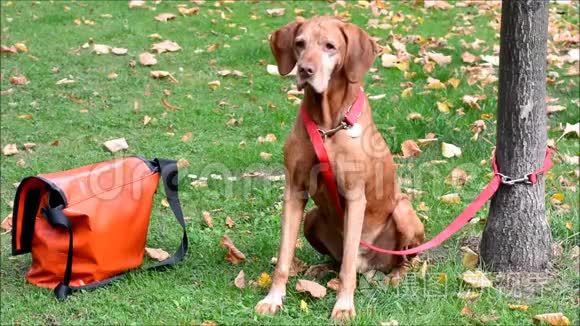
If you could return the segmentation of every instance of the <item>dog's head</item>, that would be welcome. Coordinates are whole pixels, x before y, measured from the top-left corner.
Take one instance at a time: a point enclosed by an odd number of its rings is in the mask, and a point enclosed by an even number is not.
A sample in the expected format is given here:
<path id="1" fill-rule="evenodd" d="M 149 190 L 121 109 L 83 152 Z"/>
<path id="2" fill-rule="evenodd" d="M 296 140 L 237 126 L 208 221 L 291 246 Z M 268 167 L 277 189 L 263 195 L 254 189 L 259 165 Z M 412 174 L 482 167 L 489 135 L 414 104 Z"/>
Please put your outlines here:
<path id="1" fill-rule="evenodd" d="M 333 17 L 315 17 L 308 20 L 297 21 L 289 24 L 279 29 L 272 34 L 270 40 L 270 46 L 276 60 L 280 74 L 287 75 L 297 65 L 297 85 L 300 90 L 308 84 L 318 93 L 322 93 L 327 90 L 329 82 L 334 75 L 341 72 L 352 83 L 360 82 L 373 63 L 376 56 L 379 52 L 379 48 L 373 39 L 364 31 L 355 25 L 343 22 Z"/>

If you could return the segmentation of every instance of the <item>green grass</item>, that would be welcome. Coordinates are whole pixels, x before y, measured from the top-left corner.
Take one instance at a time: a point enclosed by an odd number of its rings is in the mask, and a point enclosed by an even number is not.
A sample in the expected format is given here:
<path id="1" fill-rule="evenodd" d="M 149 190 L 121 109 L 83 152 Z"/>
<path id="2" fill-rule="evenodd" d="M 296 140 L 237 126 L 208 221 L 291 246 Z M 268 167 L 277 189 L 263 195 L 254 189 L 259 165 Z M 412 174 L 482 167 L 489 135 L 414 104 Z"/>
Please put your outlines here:
<path id="1" fill-rule="evenodd" d="M 66 169 L 116 157 L 102 148 L 103 141 L 124 136 L 131 147 L 121 155 L 187 159 L 191 165 L 182 172 L 181 201 L 189 221 L 190 251 L 185 262 L 166 272 L 134 272 L 112 286 L 73 296 L 63 304 L 54 300 L 52 292 L 25 283 L 24 275 L 30 263 L 30 256 L 10 257 L 10 234 L 1 234 L 1 324 L 198 324 L 209 319 L 221 324 L 327 324 L 335 298 L 334 292 L 316 301 L 294 291 L 295 278 L 290 280 L 283 312 L 273 317 L 255 316 L 253 308 L 267 290 L 250 287 L 241 291 L 233 286 L 233 279 L 243 267 L 247 279 L 257 279 L 260 273 L 274 271 L 269 259 L 277 254 L 283 182 L 209 180 L 209 188 L 192 188 L 186 174 L 207 176 L 211 173 L 238 176 L 245 172 L 262 171 L 278 174 L 283 171 L 282 143 L 292 126 L 298 108 L 285 98 L 293 79 L 268 75 L 260 60 L 274 63 L 267 42 L 267 34 L 295 18 L 294 8 L 305 8 L 305 16 L 333 13 L 327 2 L 239 2 L 216 5 L 209 2 L 200 6 L 200 14 L 160 24 L 152 18 L 160 12 L 177 12 L 177 2 L 163 1 L 155 11 L 128 9 L 126 1 L 62 2 L 1 1 L 2 45 L 25 42 L 30 53 L 1 56 L 1 90 L 14 89 L 14 94 L 1 96 L 1 144 L 35 142 L 34 152 L 1 157 L 1 217 L 8 215 L 15 191 L 14 184 L 26 176 Z M 424 221 L 429 238 L 447 225 L 489 180 L 490 167 L 479 162 L 489 158 L 492 146 L 484 140 L 472 141 L 469 125 L 486 113 L 492 115 L 482 136 L 493 143 L 495 139 L 496 82 L 484 88 L 466 85 L 467 75 L 462 72 L 460 39 L 470 42 L 478 38 L 486 41 L 481 50 L 469 50 L 475 54 L 492 54 L 492 45 L 499 43 L 495 33 L 488 25 L 491 13 L 474 17 L 475 32 L 470 35 L 450 35 L 446 47 L 431 49 L 454 57 L 451 65 L 437 66 L 431 76 L 445 81 L 452 76 L 461 79 L 461 86 L 420 95 L 427 76 L 417 63 L 410 66 L 417 73 L 412 97 L 401 98 L 403 71 L 374 64 L 383 80 L 374 82 L 368 73 L 365 85 L 368 95 L 386 94 L 385 98 L 372 102 L 375 120 L 393 152 L 400 153 L 400 142 L 434 132 L 441 141 L 460 145 L 464 154 L 441 165 L 428 165 L 431 160 L 442 160 L 439 144 L 426 147 L 419 158 L 400 161 L 399 176 L 405 186 L 425 191 L 424 195 L 413 200 L 415 205 L 422 201 L 430 208 Z M 557 163 L 547 179 L 546 204 L 554 239 L 564 247 L 564 255 L 553 259 L 554 276 L 539 294 L 514 299 L 497 287 L 481 291 L 481 297 L 469 304 L 475 316 L 459 316 L 465 301 L 455 295 L 466 288 L 457 277 L 463 272 L 459 239 L 482 234 L 483 224 L 469 225 L 439 250 L 425 255 L 431 259 L 426 281 L 407 279 L 398 288 L 370 285 L 361 276 L 356 294 L 357 324 L 373 324 L 394 319 L 403 324 L 473 324 L 488 316 L 497 316 L 496 324 L 531 324 L 534 314 L 563 311 L 574 325 L 578 323 L 578 260 L 569 259 L 571 248 L 578 244 L 578 194 L 563 189 L 557 178 L 562 175 L 575 182 L 572 172 L 579 167 Z M 367 29 L 384 46 L 390 32 L 440 38 L 448 34 L 453 26 L 463 26 L 459 14 L 478 15 L 476 8 L 455 8 L 449 11 L 423 10 L 406 3 L 390 2 L 390 10 L 423 19 L 414 25 L 408 18 L 391 30 Z M 563 83 L 549 86 L 549 94 L 569 109 L 550 116 L 549 138 L 559 138 L 558 124 L 579 122 L 577 89 L 578 77 L 564 77 L 565 67 L 548 69 L 559 72 Z M 172 250 L 181 237 L 170 211 L 161 207 L 158 194 L 147 245 Z M 158 55 L 159 63 L 153 67 L 129 67 L 129 61 L 150 48 L 152 32 L 179 43 L 183 51 Z M 249 259 L 236 267 L 224 260 L 225 252 L 218 244 L 222 234 L 228 234 Z M 97 55 L 79 47 L 90 39 L 96 43 L 129 48 L 128 56 Z M 464 94 L 487 94 L 480 111 L 464 107 L 465 115 L 455 113 Z M 443 180 L 458 165 L 472 176 L 463 189 L 455 189 Z M 338 12 L 350 12 L 353 22 L 366 28 L 370 10 L 349 4 L 349 8 L 338 8 Z M 326 261 L 303 240 L 304 245 L 296 255 L 310 264 Z M 558 142 L 561 153 L 579 155 L 578 138 L 566 137 Z M 559 22 L 578 23 L 577 8 L 559 7 Z M 562 213 L 550 201 L 551 194 L 562 192 L 571 210 Z M 446 205 L 437 198 L 452 191 L 461 193 L 462 205 Z M 179 83 L 149 78 L 150 70 L 169 70 Z M 245 72 L 244 78 L 218 77 L 217 70 L 228 68 Z M 25 86 L 11 86 L 8 77 L 23 73 L 31 82 Z M 168 113 L 161 104 L 165 88 L 173 94 L 166 99 L 181 110 Z M 202 211 L 213 211 L 215 228 L 207 228 L 201 220 Z M 438 112 L 435 103 L 444 99 L 455 105 L 449 114 Z M 265 8 L 287 7 L 284 17 L 268 17 Z M 529 303 L 529 312 L 509 311 L 507 303 Z M 277 143 L 258 144 L 256 139 L 269 133 L 277 135 Z M 425 119 L 413 122 L 405 119 L 410 112 L 420 112 Z M 74 25 L 75 18 L 94 20 L 96 25 Z M 224 227 L 225 216 L 231 216 L 237 224 L 233 229 Z M 449 275 L 446 286 L 436 282 L 440 272 Z M 231 117 L 244 121 L 237 127 L 225 126 Z M 69 77 L 77 83 L 57 86 L 56 81 Z M 221 88 L 212 91 L 207 84 L 220 79 Z M 308 314 L 299 309 L 302 298 L 310 305 Z M 260 152 L 273 153 L 271 161 L 260 160 Z M 409 53 L 416 55 L 420 47 L 408 44 Z M 221 46 L 212 53 L 204 50 L 213 43 Z M 192 132 L 191 141 L 183 142 L 179 139 L 188 132 Z M 144 115 L 154 118 L 150 124 L 143 126 Z M 111 71 L 119 74 L 116 80 L 106 79 Z M 34 116 L 31 120 L 18 118 L 25 113 Z M 566 222 L 572 222 L 573 230 L 566 228 Z"/>

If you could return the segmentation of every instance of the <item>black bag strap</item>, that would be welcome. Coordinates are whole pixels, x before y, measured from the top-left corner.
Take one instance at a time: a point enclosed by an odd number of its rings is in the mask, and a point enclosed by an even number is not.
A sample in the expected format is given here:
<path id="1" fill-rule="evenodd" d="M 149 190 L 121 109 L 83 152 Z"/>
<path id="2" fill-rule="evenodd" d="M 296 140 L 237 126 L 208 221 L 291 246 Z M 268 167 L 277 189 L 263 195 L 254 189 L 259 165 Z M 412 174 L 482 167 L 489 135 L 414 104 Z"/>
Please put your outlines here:
<path id="1" fill-rule="evenodd" d="M 176 219 L 182 228 L 183 234 L 181 242 L 174 255 L 162 261 L 147 267 L 146 269 L 157 270 L 162 268 L 171 266 L 183 260 L 187 253 L 188 247 L 188 239 L 186 229 L 186 225 L 178 195 L 178 168 L 175 160 L 155 159 L 153 162 L 159 170 L 164 186 L 167 199 Z M 42 212 L 52 227 L 62 227 L 66 228 L 69 235 L 69 242 L 67 256 L 67 261 L 63 280 L 55 287 L 54 292 L 57 299 L 63 300 L 72 294 L 73 290 L 92 289 L 111 283 L 123 277 L 124 273 L 112 277 L 107 279 L 84 286 L 76 287 L 71 287 L 70 283 L 72 271 L 73 255 L 73 234 L 72 225 L 68 218 L 63 214 L 63 204 L 53 208 L 43 208 Z"/>

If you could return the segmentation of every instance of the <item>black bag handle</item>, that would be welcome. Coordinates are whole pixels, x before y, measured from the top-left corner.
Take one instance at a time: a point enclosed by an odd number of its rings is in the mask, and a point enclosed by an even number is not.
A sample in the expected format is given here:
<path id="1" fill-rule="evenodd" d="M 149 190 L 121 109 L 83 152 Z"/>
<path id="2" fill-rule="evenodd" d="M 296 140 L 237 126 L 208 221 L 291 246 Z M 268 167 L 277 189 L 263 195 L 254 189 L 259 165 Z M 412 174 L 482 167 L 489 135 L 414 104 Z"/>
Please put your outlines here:
<path id="1" fill-rule="evenodd" d="M 186 225 L 178 195 L 178 168 L 175 160 L 154 159 L 153 162 L 161 174 L 167 199 L 176 219 L 182 228 L 183 234 L 181 242 L 174 255 L 164 260 L 146 268 L 147 269 L 158 270 L 162 268 L 171 266 L 183 260 L 187 253 L 188 247 L 188 239 L 186 229 Z M 67 261 L 63 280 L 55 287 L 54 292 L 57 299 L 63 300 L 72 294 L 73 290 L 92 289 L 111 283 L 123 277 L 125 273 L 97 282 L 85 286 L 75 287 L 70 287 L 70 283 L 72 271 L 73 249 L 73 236 L 72 225 L 67 217 L 63 213 L 63 204 L 53 208 L 43 208 L 42 212 L 52 227 L 62 227 L 66 228 L 69 235 L 69 242 L 67 256 Z"/>

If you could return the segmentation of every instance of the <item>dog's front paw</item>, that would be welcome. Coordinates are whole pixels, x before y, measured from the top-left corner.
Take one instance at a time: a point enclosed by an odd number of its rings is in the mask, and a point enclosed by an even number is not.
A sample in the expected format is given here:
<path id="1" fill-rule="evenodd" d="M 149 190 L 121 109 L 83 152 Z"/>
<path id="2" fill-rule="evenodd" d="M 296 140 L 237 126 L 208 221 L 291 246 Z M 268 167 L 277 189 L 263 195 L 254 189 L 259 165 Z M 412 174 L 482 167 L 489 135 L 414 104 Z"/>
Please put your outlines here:
<path id="1" fill-rule="evenodd" d="M 281 309 L 282 305 L 282 296 L 273 296 L 269 294 L 256 305 L 255 308 L 256 313 L 263 315 L 272 315 L 277 313 Z"/>
<path id="2" fill-rule="evenodd" d="M 344 321 L 349 319 L 353 319 L 356 315 L 353 298 L 338 298 L 332 311 L 331 318 L 336 321 Z"/>

